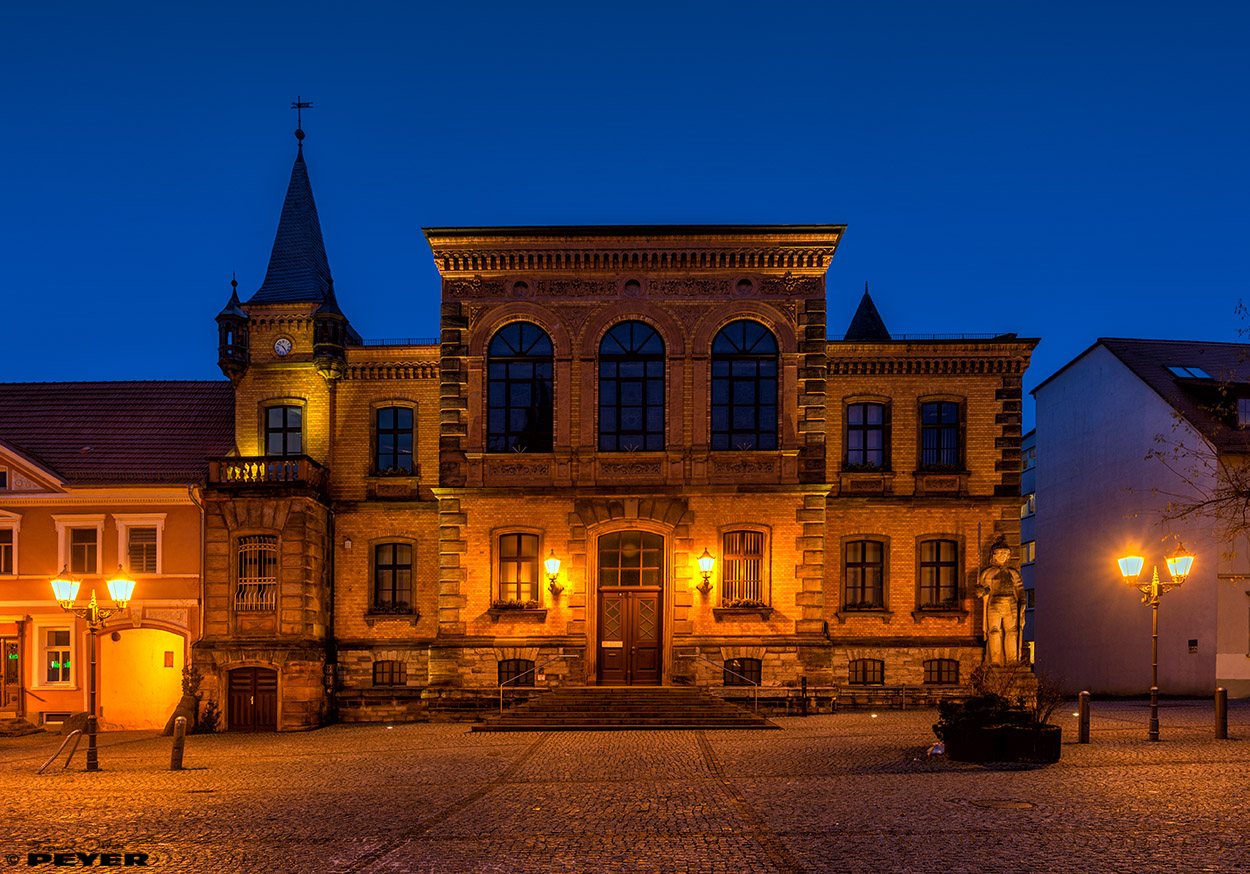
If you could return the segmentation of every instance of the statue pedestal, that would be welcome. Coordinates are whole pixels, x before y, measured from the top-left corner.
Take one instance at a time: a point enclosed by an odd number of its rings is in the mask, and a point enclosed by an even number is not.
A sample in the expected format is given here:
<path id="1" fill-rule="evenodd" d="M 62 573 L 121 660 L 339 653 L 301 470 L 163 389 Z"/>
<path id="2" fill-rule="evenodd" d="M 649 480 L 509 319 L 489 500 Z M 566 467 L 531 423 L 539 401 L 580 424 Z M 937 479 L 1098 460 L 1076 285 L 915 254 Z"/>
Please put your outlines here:
<path id="1" fill-rule="evenodd" d="M 1011 701 L 1022 700 L 1029 706 L 1037 699 L 1038 681 L 1028 664 L 1021 663 L 1007 666 L 983 664 L 972 681 L 976 691 L 996 694 Z"/>

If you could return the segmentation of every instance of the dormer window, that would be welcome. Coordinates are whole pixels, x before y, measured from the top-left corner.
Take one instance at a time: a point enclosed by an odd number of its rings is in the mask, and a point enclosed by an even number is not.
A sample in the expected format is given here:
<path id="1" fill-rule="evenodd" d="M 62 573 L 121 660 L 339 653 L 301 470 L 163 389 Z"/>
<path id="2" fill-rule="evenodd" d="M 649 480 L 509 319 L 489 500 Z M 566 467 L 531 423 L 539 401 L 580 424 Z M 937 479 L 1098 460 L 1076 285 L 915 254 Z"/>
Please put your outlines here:
<path id="1" fill-rule="evenodd" d="M 1189 366 L 1167 366 L 1167 369 L 1175 376 L 1181 378 L 1209 380 L 1213 379 L 1206 371 L 1199 367 Z"/>

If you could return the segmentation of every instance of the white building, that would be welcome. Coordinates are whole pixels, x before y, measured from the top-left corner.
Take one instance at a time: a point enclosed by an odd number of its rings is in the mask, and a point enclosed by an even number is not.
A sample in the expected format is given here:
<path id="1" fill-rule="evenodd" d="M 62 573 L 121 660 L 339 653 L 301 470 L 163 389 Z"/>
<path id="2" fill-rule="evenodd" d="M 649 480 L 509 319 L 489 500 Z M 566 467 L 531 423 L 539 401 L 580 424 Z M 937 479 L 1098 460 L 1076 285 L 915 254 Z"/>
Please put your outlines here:
<path id="1" fill-rule="evenodd" d="M 1159 614 L 1159 686 L 1162 694 L 1208 695 L 1221 685 L 1234 697 L 1250 697 L 1250 540 L 1221 534 L 1221 525 L 1206 515 L 1165 522 L 1161 514 L 1169 501 L 1191 499 L 1217 485 L 1213 467 L 1197 473 L 1147 456 L 1177 444 L 1197 453 L 1196 459 L 1238 464 L 1250 456 L 1250 345 L 1103 338 L 1035 389 L 1036 409 L 1036 560 L 1034 565 L 1037 593 L 1033 621 L 1038 666 L 1060 680 L 1068 693 L 1086 689 L 1096 694 L 1139 694 L 1149 690 L 1151 674 L 1151 609 L 1121 576 L 1115 559 L 1130 554 L 1145 558 L 1144 581 L 1157 564 L 1162 581 L 1169 581 L 1165 558 L 1180 548 L 1196 557 L 1187 583 L 1162 597 Z"/>

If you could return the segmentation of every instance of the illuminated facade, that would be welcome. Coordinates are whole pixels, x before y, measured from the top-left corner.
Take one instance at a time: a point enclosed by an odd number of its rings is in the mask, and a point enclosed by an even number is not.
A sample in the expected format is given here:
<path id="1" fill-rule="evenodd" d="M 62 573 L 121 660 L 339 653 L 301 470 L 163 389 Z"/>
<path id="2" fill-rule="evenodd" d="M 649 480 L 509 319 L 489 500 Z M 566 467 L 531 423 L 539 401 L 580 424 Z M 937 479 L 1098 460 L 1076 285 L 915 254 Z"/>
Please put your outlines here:
<path id="1" fill-rule="evenodd" d="M 986 547 L 1000 533 L 1019 543 L 1020 385 L 1034 342 L 1010 336 L 950 339 L 890 338 L 867 295 L 843 339 L 826 338 L 825 278 L 844 226 L 440 228 L 425 231 L 442 279 L 440 342 L 374 345 L 359 339 L 338 307 L 302 154 L 297 158 L 265 283 L 246 303 L 233 298 L 221 315 L 219 361 L 236 388 L 236 454 L 211 461 L 206 503 L 205 632 L 195 656 L 232 729 L 303 729 L 330 719 L 418 718 L 492 697 L 504 678 L 524 684 L 731 684 L 747 677 L 778 694 L 806 678 L 810 685 L 959 685 L 981 659 L 980 616 L 970 593 Z M 705 581 L 697 560 L 714 561 Z"/>
<path id="2" fill-rule="evenodd" d="M 162 728 L 183 693 L 182 673 L 200 626 L 201 516 L 198 491 L 204 477 L 206 455 L 225 452 L 232 443 L 233 396 L 228 382 L 0 383 L 0 652 L 4 656 L 0 683 L 0 717 L 21 717 L 35 725 L 51 724 L 87 709 L 88 634 L 86 623 L 64 612 L 53 599 L 50 583 L 64 568 L 81 583 L 78 603 L 85 606 L 93 590 L 105 605 L 110 603 L 106 582 L 122 565 L 136 584 L 130 608 L 110 618 L 99 635 L 97 680 L 101 725 L 113 728 Z"/>

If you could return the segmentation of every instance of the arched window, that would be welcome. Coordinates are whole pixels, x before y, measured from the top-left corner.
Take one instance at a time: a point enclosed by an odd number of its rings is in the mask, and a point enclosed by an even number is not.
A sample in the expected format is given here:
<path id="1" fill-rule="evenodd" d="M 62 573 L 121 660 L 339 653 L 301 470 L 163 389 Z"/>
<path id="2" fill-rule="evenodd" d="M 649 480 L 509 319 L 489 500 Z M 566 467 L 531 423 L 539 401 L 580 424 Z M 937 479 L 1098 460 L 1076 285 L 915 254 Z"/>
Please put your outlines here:
<path id="1" fill-rule="evenodd" d="M 488 421 L 487 450 L 493 452 L 517 451 L 551 452 L 553 439 L 553 348 L 549 336 L 538 326 L 528 322 L 512 322 L 496 332 L 488 346 Z"/>
<path id="2" fill-rule="evenodd" d="M 850 661 L 849 668 L 848 685 L 884 685 L 884 660 L 863 658 Z"/>
<path id="3" fill-rule="evenodd" d="M 656 451 L 664 449 L 664 344 L 658 333 L 647 323 L 627 320 L 616 325 L 603 337 L 599 352 L 599 449 L 605 451 Z"/>
<path id="4" fill-rule="evenodd" d="M 773 450 L 777 448 L 778 347 L 774 336 L 761 323 L 740 319 L 725 326 L 715 337 L 712 344 L 711 449 L 716 450 Z"/>

